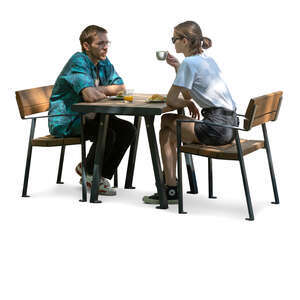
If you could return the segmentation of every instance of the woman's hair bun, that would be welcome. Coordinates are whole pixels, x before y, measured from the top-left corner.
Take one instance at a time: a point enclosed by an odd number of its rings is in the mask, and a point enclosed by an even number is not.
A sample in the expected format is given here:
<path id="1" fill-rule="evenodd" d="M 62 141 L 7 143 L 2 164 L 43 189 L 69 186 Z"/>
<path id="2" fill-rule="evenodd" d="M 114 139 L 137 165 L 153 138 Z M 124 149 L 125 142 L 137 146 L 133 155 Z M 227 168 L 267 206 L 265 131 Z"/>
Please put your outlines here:
<path id="1" fill-rule="evenodd" d="M 211 39 L 210 39 L 206 37 L 203 37 L 201 38 L 202 42 L 202 47 L 203 49 L 207 49 L 211 47 L 212 46 L 212 42 Z"/>

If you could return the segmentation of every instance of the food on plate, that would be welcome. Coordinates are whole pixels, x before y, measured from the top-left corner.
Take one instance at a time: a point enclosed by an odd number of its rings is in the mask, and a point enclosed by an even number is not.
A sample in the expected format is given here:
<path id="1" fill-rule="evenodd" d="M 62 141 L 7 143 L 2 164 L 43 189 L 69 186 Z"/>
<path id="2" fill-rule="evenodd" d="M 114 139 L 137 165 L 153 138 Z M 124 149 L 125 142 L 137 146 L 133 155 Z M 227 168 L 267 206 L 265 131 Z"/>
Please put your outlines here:
<path id="1" fill-rule="evenodd" d="M 117 93 L 116 97 L 118 97 L 123 98 L 124 94 L 124 91 L 121 91 Z"/>
<path id="2" fill-rule="evenodd" d="M 158 94 L 153 94 L 152 96 L 148 98 L 148 101 L 165 101 L 166 99 L 166 97 L 162 95 Z"/>

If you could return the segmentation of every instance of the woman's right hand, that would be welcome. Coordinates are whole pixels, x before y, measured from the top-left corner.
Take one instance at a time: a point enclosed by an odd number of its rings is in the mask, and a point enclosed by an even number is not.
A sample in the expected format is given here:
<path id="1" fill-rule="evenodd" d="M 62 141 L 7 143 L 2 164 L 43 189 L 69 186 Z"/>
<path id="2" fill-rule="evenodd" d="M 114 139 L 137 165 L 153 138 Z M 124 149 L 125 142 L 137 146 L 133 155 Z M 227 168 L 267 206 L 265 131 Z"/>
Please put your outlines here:
<path id="1" fill-rule="evenodd" d="M 200 116 L 200 113 L 197 107 L 194 103 L 194 102 L 190 100 L 185 100 L 188 101 L 187 106 L 189 110 L 190 116 L 195 119 L 199 120 Z"/>
<path id="2" fill-rule="evenodd" d="M 180 64 L 177 58 L 175 57 L 169 53 L 168 53 L 166 58 L 166 62 L 170 65 L 176 68 L 177 69 L 180 65 Z"/>

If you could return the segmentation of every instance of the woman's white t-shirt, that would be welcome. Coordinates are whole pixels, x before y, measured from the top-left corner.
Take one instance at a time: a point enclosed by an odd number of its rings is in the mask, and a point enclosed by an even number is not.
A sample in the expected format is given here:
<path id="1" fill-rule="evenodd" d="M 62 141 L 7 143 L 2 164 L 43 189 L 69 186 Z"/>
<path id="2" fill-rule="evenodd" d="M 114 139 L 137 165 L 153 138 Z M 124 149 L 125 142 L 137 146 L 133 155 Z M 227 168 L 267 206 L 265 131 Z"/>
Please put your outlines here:
<path id="1" fill-rule="evenodd" d="M 184 59 L 179 68 L 173 85 L 187 88 L 189 90 L 192 97 L 201 108 L 218 107 L 222 107 L 231 110 L 236 110 L 236 105 L 232 98 L 228 88 L 222 77 L 222 73 L 214 60 L 204 54 L 200 54 L 196 55 L 190 56 Z"/>

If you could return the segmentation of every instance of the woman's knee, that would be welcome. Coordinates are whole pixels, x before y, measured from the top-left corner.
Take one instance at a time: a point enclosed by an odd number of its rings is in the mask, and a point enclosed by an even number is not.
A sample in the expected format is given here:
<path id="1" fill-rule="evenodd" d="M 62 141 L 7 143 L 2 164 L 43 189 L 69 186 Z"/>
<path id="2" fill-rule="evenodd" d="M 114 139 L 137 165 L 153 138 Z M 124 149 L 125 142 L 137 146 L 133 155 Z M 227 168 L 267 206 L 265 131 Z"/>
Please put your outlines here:
<path id="1" fill-rule="evenodd" d="M 163 116 L 162 114 L 161 121 L 161 128 L 170 127 L 174 121 L 175 120 L 177 119 L 177 115 L 175 114 L 164 114 Z"/>

